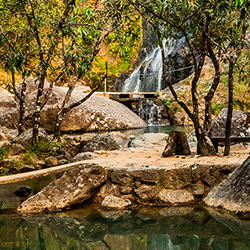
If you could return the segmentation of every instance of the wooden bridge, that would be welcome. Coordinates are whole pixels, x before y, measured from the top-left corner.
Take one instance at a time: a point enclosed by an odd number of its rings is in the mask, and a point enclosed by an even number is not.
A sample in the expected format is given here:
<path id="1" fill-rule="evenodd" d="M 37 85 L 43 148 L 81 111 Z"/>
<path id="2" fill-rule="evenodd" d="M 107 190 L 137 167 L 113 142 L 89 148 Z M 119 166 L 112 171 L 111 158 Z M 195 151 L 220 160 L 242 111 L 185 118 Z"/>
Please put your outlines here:
<path id="1" fill-rule="evenodd" d="M 144 99 L 155 99 L 158 97 L 162 97 L 163 93 L 164 92 L 95 92 L 95 95 L 104 96 L 111 99 L 121 102 L 135 102 Z"/>

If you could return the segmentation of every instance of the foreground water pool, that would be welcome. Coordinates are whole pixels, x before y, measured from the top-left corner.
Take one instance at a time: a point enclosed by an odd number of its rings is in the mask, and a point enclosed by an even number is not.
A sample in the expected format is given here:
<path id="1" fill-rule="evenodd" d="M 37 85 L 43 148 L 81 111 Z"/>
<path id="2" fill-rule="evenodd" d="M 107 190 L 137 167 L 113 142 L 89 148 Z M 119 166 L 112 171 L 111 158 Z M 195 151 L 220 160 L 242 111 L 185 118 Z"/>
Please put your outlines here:
<path id="1" fill-rule="evenodd" d="M 73 210 L 52 214 L 47 214 L 32 216 L 21 216 L 14 213 L 4 213 L 0 214 L 0 250 L 15 249 L 57 250 L 96 249 L 147 250 L 199 250 L 241 250 L 250 249 L 250 222 L 246 220 L 241 220 L 231 215 L 223 214 L 211 209 L 185 207 L 175 208 L 141 208 L 131 211 L 104 211 L 89 207 L 81 207 Z"/>

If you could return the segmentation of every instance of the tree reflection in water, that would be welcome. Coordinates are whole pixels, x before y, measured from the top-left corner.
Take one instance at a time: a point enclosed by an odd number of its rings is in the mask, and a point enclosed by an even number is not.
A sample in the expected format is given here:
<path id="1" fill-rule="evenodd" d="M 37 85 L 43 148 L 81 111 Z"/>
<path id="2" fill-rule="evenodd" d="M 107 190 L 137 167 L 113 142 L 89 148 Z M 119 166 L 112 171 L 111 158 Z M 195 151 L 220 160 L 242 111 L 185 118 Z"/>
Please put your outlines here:
<path id="1" fill-rule="evenodd" d="M 233 216 L 228 214 L 222 214 L 212 209 L 205 210 L 201 208 L 197 209 L 180 207 L 181 208 L 142 208 L 135 211 L 106 211 L 85 207 L 59 213 L 33 216 L 21 216 L 14 214 L 0 214 L 0 250 L 14 249 L 69 250 L 87 249 L 100 250 L 112 249 L 159 250 L 199 250 L 207 250 L 234 249 L 240 250 L 250 249 L 250 222 Z"/>

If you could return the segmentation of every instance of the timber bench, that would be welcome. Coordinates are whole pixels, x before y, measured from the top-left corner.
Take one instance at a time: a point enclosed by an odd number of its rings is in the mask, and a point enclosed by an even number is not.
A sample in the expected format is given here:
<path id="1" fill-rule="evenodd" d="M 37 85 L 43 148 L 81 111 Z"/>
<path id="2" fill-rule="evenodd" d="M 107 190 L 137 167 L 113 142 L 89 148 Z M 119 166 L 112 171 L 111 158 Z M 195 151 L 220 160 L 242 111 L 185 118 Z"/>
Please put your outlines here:
<path id="1" fill-rule="evenodd" d="M 211 140 L 216 150 L 217 153 L 218 151 L 218 147 L 219 143 L 224 143 L 225 141 L 225 137 L 214 137 L 212 138 L 211 139 Z M 237 143 L 244 142 L 250 142 L 250 137 L 230 137 L 232 143 L 233 142 Z"/>

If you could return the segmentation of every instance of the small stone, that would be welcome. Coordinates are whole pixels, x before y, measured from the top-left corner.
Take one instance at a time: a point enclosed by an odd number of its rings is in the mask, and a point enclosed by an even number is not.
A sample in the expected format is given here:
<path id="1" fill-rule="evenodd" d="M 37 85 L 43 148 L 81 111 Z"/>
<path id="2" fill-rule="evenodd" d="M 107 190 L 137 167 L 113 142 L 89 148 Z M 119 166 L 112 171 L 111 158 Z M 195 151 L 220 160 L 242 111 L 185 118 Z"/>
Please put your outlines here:
<path id="1" fill-rule="evenodd" d="M 42 168 L 46 167 L 46 165 L 45 161 L 41 160 L 35 160 L 30 163 L 34 166 L 34 167 L 40 169 L 38 168 Z"/>
<path id="2" fill-rule="evenodd" d="M 119 197 L 113 196 L 106 196 L 102 202 L 101 204 L 101 208 L 104 209 L 125 209 L 132 205 L 131 201 L 128 199 L 124 199 Z"/>
<path id="3" fill-rule="evenodd" d="M 35 169 L 35 167 L 31 165 L 22 165 L 18 168 L 18 172 L 22 172 L 20 173 L 25 172 L 34 171 Z"/>
<path id="4" fill-rule="evenodd" d="M 80 142 L 81 138 L 78 136 L 77 136 L 73 138 L 76 142 Z"/>
<path id="5" fill-rule="evenodd" d="M 5 134 L 0 132 L 0 141 L 4 141 L 8 139 L 6 137 Z"/>
<path id="6" fill-rule="evenodd" d="M 58 161 L 58 164 L 61 165 L 68 164 L 68 160 L 66 159 L 62 159 Z"/>
<path id="7" fill-rule="evenodd" d="M 86 160 L 91 159 L 97 158 L 99 155 L 95 153 L 91 152 L 81 152 L 83 153 L 78 153 L 73 159 L 74 162 Z"/>
<path id="8" fill-rule="evenodd" d="M 52 156 L 50 156 L 46 158 L 45 161 L 45 162 L 48 167 L 57 166 L 58 164 L 58 159 L 57 161 L 56 157 Z"/>
<path id="9" fill-rule="evenodd" d="M 194 196 L 202 196 L 203 195 L 205 191 L 203 186 L 200 184 L 195 184 L 193 185 L 192 186 L 192 192 Z"/>

